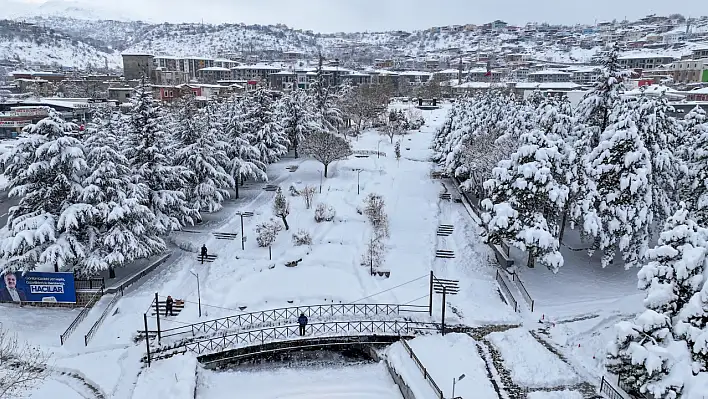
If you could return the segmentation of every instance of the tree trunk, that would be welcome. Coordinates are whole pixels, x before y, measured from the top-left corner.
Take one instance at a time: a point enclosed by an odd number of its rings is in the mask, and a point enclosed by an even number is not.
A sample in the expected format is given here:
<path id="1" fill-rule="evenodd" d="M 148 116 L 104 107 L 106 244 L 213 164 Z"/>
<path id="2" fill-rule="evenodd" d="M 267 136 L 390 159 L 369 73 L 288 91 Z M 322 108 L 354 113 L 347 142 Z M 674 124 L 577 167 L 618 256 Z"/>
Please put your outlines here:
<path id="1" fill-rule="evenodd" d="M 272 260 L 272 246 L 269 246 L 269 260 Z"/>
<path id="2" fill-rule="evenodd" d="M 298 150 L 298 141 L 296 137 L 293 141 L 293 143 L 294 155 L 296 159 L 299 157 Z"/>
<path id="3" fill-rule="evenodd" d="M 281 217 L 283 221 L 286 231 L 289 230 L 289 226 L 286 219 L 286 216 L 282 216 L 281 214 Z"/>
<path id="4" fill-rule="evenodd" d="M 328 176 L 328 164 L 324 164 L 324 177 L 327 178 Z"/>
<path id="5" fill-rule="evenodd" d="M 561 222 L 559 234 L 559 244 L 563 244 L 564 230 L 567 219 L 567 215 L 568 211 L 566 206 L 563 211 Z"/>
<path id="6" fill-rule="evenodd" d="M 531 252 L 529 252 L 527 260 L 527 267 L 530 268 L 534 268 L 534 258 Z"/>
<path id="7" fill-rule="evenodd" d="M 235 199 L 239 199 L 239 174 L 237 174 L 235 188 Z"/>

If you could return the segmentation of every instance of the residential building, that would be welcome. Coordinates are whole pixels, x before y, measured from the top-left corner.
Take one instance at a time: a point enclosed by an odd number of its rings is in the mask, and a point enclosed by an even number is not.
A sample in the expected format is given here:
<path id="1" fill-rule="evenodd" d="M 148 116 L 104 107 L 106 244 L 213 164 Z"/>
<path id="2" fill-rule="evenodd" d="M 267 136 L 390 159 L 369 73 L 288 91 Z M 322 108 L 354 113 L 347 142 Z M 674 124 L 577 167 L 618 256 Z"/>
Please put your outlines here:
<path id="1" fill-rule="evenodd" d="M 171 70 L 167 70 L 161 67 L 157 67 L 153 73 L 153 78 L 152 80 L 154 84 L 163 85 L 175 85 L 187 83 L 190 81 L 189 73 L 181 71 Z"/>
<path id="2" fill-rule="evenodd" d="M 124 53 L 122 56 L 124 76 L 127 80 L 151 79 L 155 67 L 153 54 L 136 54 Z"/>
<path id="3" fill-rule="evenodd" d="M 548 70 L 543 70 L 531 72 L 528 73 L 527 77 L 529 81 L 534 82 L 571 82 L 572 73 L 564 71 L 547 69 Z"/>
<path id="4" fill-rule="evenodd" d="M 190 78 L 197 78 L 197 71 L 204 68 L 214 67 L 214 60 L 212 59 L 200 57 L 186 57 L 179 59 L 185 64 L 184 69 L 179 70 L 189 73 Z"/>
<path id="5" fill-rule="evenodd" d="M 226 80 L 231 78 L 231 69 L 224 67 L 220 67 L 214 66 L 200 69 L 197 72 L 197 79 L 202 83 L 215 83 L 221 80 Z"/>
<path id="6" fill-rule="evenodd" d="M 643 53 L 638 53 L 636 54 L 631 54 L 620 56 L 618 59 L 621 67 L 628 69 L 652 69 L 665 64 L 669 64 L 675 60 L 675 58 L 667 55 Z"/>
<path id="7" fill-rule="evenodd" d="M 693 91 L 683 92 L 684 93 L 686 97 L 686 101 L 708 101 L 708 88 L 700 88 L 702 89 L 691 90 Z"/>
<path id="8" fill-rule="evenodd" d="M 134 88 L 128 87 L 115 87 L 113 88 L 108 88 L 108 99 L 115 102 L 119 104 L 129 102 L 134 92 Z"/>
<path id="9" fill-rule="evenodd" d="M 703 59 L 683 60 L 673 62 L 666 71 L 670 74 L 676 83 L 689 83 L 708 82 L 708 58 Z"/>
<path id="10" fill-rule="evenodd" d="M 500 81 L 503 74 L 502 72 L 496 69 L 492 69 L 491 71 L 487 71 L 486 67 L 484 68 L 474 68 L 469 70 L 465 72 L 466 75 L 462 78 L 471 81 L 490 81 L 495 82 Z"/>
<path id="11" fill-rule="evenodd" d="M 251 82 L 268 82 L 270 74 L 276 73 L 282 70 L 282 67 L 266 64 L 255 64 L 251 65 L 240 65 L 231 69 L 231 80 L 245 80 Z"/>
<path id="12" fill-rule="evenodd" d="M 602 67 L 589 66 L 591 67 L 572 68 L 568 68 L 568 72 L 572 73 L 570 81 L 582 85 L 591 85 L 595 83 L 602 75 Z"/>
<path id="13" fill-rule="evenodd" d="M 693 58 L 696 59 L 707 58 L 708 56 L 708 47 L 703 47 L 705 48 L 701 48 L 693 50 L 692 53 Z"/>
<path id="14" fill-rule="evenodd" d="M 229 69 L 233 68 L 239 65 L 240 64 L 239 62 L 227 59 L 215 59 L 214 62 L 214 67 L 217 67 Z"/>
<path id="15" fill-rule="evenodd" d="M 423 84 L 429 81 L 432 76 L 432 74 L 428 72 L 410 71 L 403 71 L 399 73 L 399 80 L 403 80 L 407 81 L 410 86 L 418 86 Z"/>

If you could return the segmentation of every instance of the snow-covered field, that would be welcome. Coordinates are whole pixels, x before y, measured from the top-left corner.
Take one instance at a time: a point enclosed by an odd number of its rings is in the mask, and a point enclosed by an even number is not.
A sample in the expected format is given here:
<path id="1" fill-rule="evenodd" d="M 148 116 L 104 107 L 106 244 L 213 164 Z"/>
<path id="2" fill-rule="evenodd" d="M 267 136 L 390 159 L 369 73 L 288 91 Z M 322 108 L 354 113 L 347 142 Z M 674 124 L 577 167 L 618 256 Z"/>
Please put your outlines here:
<path id="1" fill-rule="evenodd" d="M 196 399 L 224 399 L 236 397 L 254 399 L 286 398 L 293 399 L 328 399 L 332 398 L 351 399 L 398 399 L 402 397 L 397 387 L 389 375 L 383 363 L 364 365 L 350 365 L 330 367 L 295 368 L 279 368 L 255 371 L 242 371 L 220 372 L 203 371 L 199 377 Z M 188 397 L 192 398 L 193 391 Z M 177 398 L 183 396 L 169 396 Z"/>

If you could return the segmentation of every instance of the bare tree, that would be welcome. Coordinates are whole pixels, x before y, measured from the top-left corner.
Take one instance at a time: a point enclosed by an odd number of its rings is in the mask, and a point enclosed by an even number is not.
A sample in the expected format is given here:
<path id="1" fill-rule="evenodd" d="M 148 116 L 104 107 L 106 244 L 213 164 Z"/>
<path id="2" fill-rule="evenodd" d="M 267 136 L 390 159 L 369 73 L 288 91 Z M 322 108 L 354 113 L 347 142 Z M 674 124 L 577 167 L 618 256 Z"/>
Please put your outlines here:
<path id="1" fill-rule="evenodd" d="M 317 190 L 315 186 L 307 186 L 302 189 L 302 190 L 301 194 L 305 202 L 306 208 L 306 209 L 310 209 L 311 208 L 314 197 L 315 194 Z"/>
<path id="2" fill-rule="evenodd" d="M 24 391 L 28 390 L 46 378 L 47 374 L 46 362 L 49 358 L 49 355 L 26 343 L 19 341 L 16 334 L 11 333 L 5 329 L 0 325 L 0 398 L 12 397 L 19 394 Z"/>
<path id="3" fill-rule="evenodd" d="M 343 108 L 348 115 L 354 122 L 354 132 L 358 135 L 366 124 L 370 121 L 374 119 L 385 110 L 390 98 L 388 91 L 383 88 L 382 85 L 361 85 L 348 91 L 343 97 Z"/>
<path id="4" fill-rule="evenodd" d="M 388 237 L 389 233 L 388 226 L 388 218 L 385 212 L 385 203 L 382 196 L 374 193 L 370 193 L 365 200 L 365 206 L 363 213 L 368 217 L 374 228 L 376 230 L 380 231 L 382 236 Z"/>
<path id="5" fill-rule="evenodd" d="M 324 178 L 328 177 L 328 165 L 332 162 L 346 158 L 352 154 L 351 146 L 346 139 L 327 132 L 316 132 L 311 134 L 305 139 L 301 145 L 302 152 L 312 157 L 324 165 Z"/>
<path id="6" fill-rule="evenodd" d="M 289 226 L 286 219 L 289 214 L 290 208 L 289 204 L 287 199 L 283 193 L 282 188 L 278 187 L 278 189 L 274 200 L 273 207 L 274 214 L 282 219 L 284 225 L 286 230 L 289 230 Z"/>

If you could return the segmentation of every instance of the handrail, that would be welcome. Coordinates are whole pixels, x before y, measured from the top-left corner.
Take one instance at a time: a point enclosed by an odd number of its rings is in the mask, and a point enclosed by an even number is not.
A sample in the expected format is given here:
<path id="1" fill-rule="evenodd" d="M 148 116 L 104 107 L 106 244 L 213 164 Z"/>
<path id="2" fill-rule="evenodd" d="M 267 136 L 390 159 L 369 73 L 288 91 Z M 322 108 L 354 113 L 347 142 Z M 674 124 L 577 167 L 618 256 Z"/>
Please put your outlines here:
<path id="1" fill-rule="evenodd" d="M 414 352 L 405 339 L 400 339 L 406 351 L 416 364 L 421 372 L 423 373 L 424 379 L 428 381 L 431 387 L 436 394 L 438 398 L 443 399 L 444 397 L 443 392 L 427 371 L 427 370 Z"/>
<path id="2" fill-rule="evenodd" d="M 535 301 L 533 299 L 530 295 L 517 273 L 513 273 L 512 275 L 513 281 L 517 283 L 517 287 L 520 288 L 520 291 L 525 300 L 530 307 L 531 312 L 535 311 L 534 310 Z"/>
<path id="3" fill-rule="evenodd" d="M 356 315 L 386 315 L 406 313 L 427 313 L 430 308 L 426 305 L 373 304 L 324 304 L 318 305 L 287 307 L 264 310 L 235 315 L 162 330 L 160 334 L 162 338 L 187 334 L 195 337 L 199 334 L 206 334 L 260 323 L 296 320 L 302 312 L 309 317 Z"/>
<path id="4" fill-rule="evenodd" d="M 94 293 L 86 304 L 81 311 L 66 330 L 60 336 L 60 340 L 62 346 L 74 331 L 80 322 L 84 320 L 91 308 L 103 294 L 103 289 L 100 290 Z"/>
<path id="5" fill-rule="evenodd" d="M 88 290 L 90 291 L 103 289 L 105 286 L 105 282 L 103 277 L 90 277 L 88 278 L 75 278 L 74 282 L 75 286 L 75 289 L 79 291 L 84 290 Z"/>
<path id="6" fill-rule="evenodd" d="M 601 384 L 599 392 L 603 394 L 607 395 L 608 399 L 624 399 L 630 395 L 625 394 L 624 396 L 620 391 L 618 391 L 603 375 L 601 379 Z"/>
<path id="7" fill-rule="evenodd" d="M 88 332 L 85 336 L 85 346 L 87 346 L 89 341 L 91 340 L 93 336 L 104 320 L 108 313 L 109 313 L 120 298 L 116 293 L 114 296 L 98 319 L 92 326 Z"/>
<path id="8" fill-rule="evenodd" d="M 518 310 L 518 305 L 516 300 L 511 293 L 511 292 L 503 278 L 500 273 L 497 269 L 495 279 L 499 285 L 508 297 L 508 300 L 510 304 L 513 308 L 516 313 Z"/>
<path id="9" fill-rule="evenodd" d="M 182 347 L 199 355 L 224 351 L 240 344 L 247 346 L 255 345 L 278 340 L 287 340 L 300 337 L 299 325 L 293 323 L 292 325 L 264 328 L 254 330 L 242 331 L 231 334 L 181 344 L 167 349 L 172 350 Z M 313 336 L 346 335 L 353 332 L 380 335 L 381 333 L 393 335 L 398 335 L 416 330 L 438 330 L 439 325 L 435 323 L 404 321 L 376 321 L 361 320 L 342 322 L 338 321 L 307 324 L 305 328 L 305 336 Z"/>

